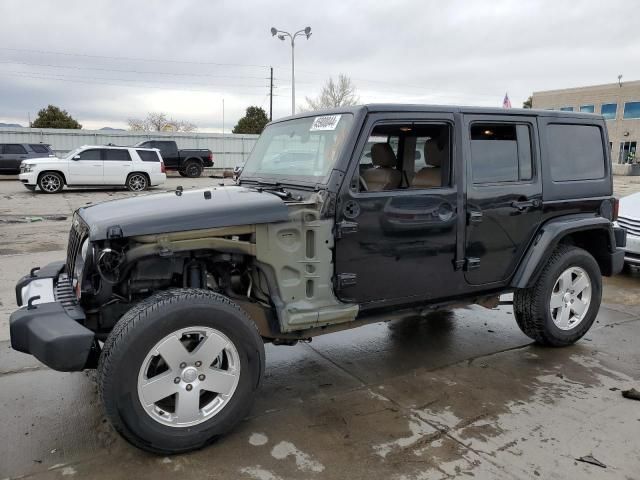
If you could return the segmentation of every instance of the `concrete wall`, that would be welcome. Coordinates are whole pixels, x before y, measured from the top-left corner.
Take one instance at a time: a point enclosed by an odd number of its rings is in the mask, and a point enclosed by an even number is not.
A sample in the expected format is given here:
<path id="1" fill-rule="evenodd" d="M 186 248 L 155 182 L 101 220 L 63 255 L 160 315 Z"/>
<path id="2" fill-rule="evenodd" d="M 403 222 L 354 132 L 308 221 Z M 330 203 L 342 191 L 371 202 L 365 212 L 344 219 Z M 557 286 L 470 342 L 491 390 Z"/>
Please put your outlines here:
<path id="1" fill-rule="evenodd" d="M 63 154 L 80 146 L 87 145 L 105 145 L 111 143 L 117 145 L 133 145 L 141 141 L 152 139 L 176 140 L 179 148 L 207 148 L 213 151 L 214 156 L 215 168 L 231 169 L 235 166 L 243 163 L 251 151 L 258 137 L 257 135 L 245 135 L 206 133 L 168 133 L 164 132 L 148 133 L 141 133 L 125 131 L 22 128 L 21 128 L 0 128 L 0 143 L 48 143 L 56 153 Z"/>
<path id="2" fill-rule="evenodd" d="M 640 102 L 640 81 L 625 82 L 566 89 L 534 92 L 532 98 L 533 108 L 558 110 L 563 107 L 573 107 L 574 111 L 580 111 L 580 105 L 595 105 L 594 113 L 599 114 L 602 104 L 613 103 L 617 104 L 616 118 L 606 121 L 610 141 L 612 145 L 611 157 L 613 163 L 624 163 L 626 159 L 620 157 L 620 147 L 623 142 L 636 142 L 637 148 L 640 148 L 640 119 L 623 119 L 625 102 Z M 637 150 L 636 155 L 636 162 L 640 159 Z"/>

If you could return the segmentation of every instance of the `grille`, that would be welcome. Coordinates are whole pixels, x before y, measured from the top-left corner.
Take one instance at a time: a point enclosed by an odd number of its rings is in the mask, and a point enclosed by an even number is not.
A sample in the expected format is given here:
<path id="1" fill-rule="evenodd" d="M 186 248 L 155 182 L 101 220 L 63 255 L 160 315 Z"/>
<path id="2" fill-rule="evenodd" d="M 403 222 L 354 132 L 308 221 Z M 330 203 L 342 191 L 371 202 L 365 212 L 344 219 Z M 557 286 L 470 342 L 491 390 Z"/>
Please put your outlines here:
<path id="1" fill-rule="evenodd" d="M 66 271 L 69 277 L 72 278 L 76 259 L 83 242 L 88 234 L 88 228 L 82 219 L 76 214 L 74 214 L 68 242 L 66 265 Z"/>
<path id="2" fill-rule="evenodd" d="M 619 225 L 627 230 L 628 234 L 636 236 L 640 236 L 640 220 L 634 219 L 627 217 L 623 217 L 619 216 L 617 221 Z"/>

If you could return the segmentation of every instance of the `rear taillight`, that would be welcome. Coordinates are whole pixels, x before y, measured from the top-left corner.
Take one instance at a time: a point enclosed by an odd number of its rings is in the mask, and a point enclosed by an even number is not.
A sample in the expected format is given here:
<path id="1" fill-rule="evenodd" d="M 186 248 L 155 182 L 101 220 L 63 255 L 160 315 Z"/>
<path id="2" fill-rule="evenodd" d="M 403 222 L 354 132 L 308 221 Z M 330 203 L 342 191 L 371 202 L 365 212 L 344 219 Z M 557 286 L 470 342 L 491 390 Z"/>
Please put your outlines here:
<path id="1" fill-rule="evenodd" d="M 612 221 L 616 221 L 618 219 L 619 207 L 619 199 L 617 198 L 613 198 L 612 205 L 613 209 L 612 214 Z"/>
<path id="2" fill-rule="evenodd" d="M 160 167 L 161 173 L 166 173 L 166 170 L 164 162 L 161 159 L 160 163 Z"/>
<path id="3" fill-rule="evenodd" d="M 213 155 L 211 151 L 209 154 L 209 161 L 213 161 Z"/>

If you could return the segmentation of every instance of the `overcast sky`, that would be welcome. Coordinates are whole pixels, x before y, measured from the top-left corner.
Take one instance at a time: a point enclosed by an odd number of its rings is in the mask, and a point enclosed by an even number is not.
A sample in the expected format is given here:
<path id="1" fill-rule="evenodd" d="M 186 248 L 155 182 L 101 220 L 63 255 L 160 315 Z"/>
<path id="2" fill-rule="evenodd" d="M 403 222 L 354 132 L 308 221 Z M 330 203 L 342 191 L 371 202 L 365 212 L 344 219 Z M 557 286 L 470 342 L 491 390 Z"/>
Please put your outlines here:
<path id="1" fill-rule="evenodd" d="M 209 0 L 151 1 L 88 0 L 0 0 L 0 122 L 27 124 L 29 113 L 33 119 L 39 109 L 51 103 L 66 109 L 86 128 L 125 127 L 127 118 L 143 117 L 149 111 L 165 112 L 171 117 L 196 123 L 201 130 L 218 131 L 222 128 L 222 102 L 225 98 L 225 125 L 228 132 L 249 104 L 268 108 L 269 65 L 275 68 L 274 118 L 289 114 L 291 98 L 290 45 L 271 37 L 270 26 L 290 31 L 312 26 L 311 39 L 299 38 L 296 44 L 296 104 L 303 105 L 305 96 L 315 96 L 327 78 L 344 72 L 355 82 L 362 102 L 398 102 L 500 106 L 507 91 L 514 106 L 520 106 L 532 91 L 613 82 L 623 73 L 623 80 L 640 80 L 640 1 L 575 1 L 369 1 L 213 1 Z"/>

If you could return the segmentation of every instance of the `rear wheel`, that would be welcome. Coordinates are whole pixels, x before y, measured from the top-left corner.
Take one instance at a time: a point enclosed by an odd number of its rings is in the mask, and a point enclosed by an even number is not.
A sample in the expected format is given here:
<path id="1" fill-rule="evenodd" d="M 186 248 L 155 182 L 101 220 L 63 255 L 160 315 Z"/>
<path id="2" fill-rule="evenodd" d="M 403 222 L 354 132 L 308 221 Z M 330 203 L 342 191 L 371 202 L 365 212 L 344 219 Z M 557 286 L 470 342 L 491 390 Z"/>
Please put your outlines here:
<path id="1" fill-rule="evenodd" d="M 54 172 L 45 172 L 39 177 L 38 181 L 38 185 L 43 192 L 46 193 L 51 194 L 60 192 L 64 186 L 64 179 L 60 173 Z"/>
<path id="2" fill-rule="evenodd" d="M 525 334 L 539 343 L 551 346 L 563 346 L 573 344 L 586 333 L 594 322 L 600 307 L 602 291 L 602 282 L 600 269 L 594 258 L 586 251 L 580 248 L 568 245 L 561 245 L 555 250 L 535 284 L 531 288 L 517 290 L 514 294 L 514 312 L 518 325 Z"/>
<path id="3" fill-rule="evenodd" d="M 137 192 L 146 190 L 149 185 L 148 179 L 146 175 L 141 173 L 133 173 L 128 176 L 126 184 L 127 189 L 131 191 Z"/>
<path id="4" fill-rule="evenodd" d="M 199 161 L 195 160 L 190 160 L 184 163 L 183 171 L 186 177 L 193 178 L 200 177 L 203 171 L 203 166 Z"/>
<path id="5" fill-rule="evenodd" d="M 98 368 L 98 380 L 107 415 L 118 432 L 131 443 L 150 452 L 166 454 L 184 452 L 203 447 L 231 429 L 248 413 L 264 370 L 264 347 L 255 325 L 241 309 L 224 296 L 204 290 L 181 289 L 164 292 L 151 296 L 126 313 L 116 325 L 105 343 Z"/>

